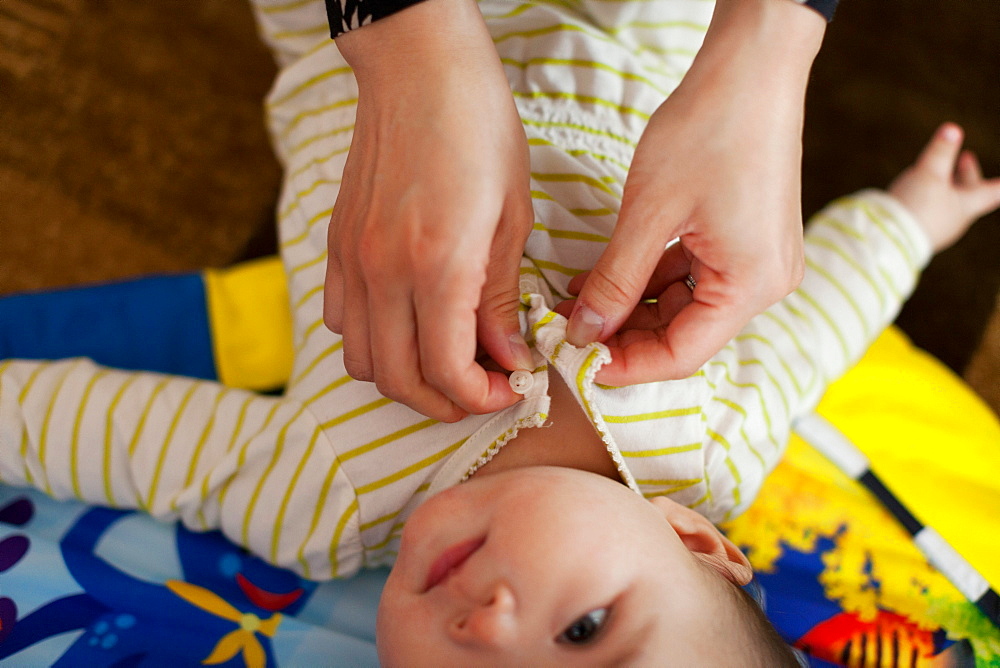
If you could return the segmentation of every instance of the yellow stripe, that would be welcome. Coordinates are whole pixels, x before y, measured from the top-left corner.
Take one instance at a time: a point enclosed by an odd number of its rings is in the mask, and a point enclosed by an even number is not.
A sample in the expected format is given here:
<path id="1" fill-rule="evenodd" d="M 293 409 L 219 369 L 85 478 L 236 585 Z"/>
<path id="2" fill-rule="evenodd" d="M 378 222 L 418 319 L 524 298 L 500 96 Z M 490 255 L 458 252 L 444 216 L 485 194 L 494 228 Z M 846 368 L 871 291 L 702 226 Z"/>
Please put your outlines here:
<path id="1" fill-rule="evenodd" d="M 247 411 L 249 406 L 257 397 L 253 395 L 246 398 L 241 406 L 230 440 L 225 450 L 226 455 L 232 451 L 242 430 Z M 209 495 L 209 476 L 205 476 L 203 479 L 201 492 L 202 506 Z M 199 509 L 198 514 L 199 520 L 202 526 L 207 529 L 207 522 L 202 509 Z"/>
<path id="2" fill-rule="evenodd" d="M 865 337 L 870 336 L 871 331 L 871 327 L 860 307 L 850 294 L 838 280 L 829 272 L 824 269 L 811 259 L 806 256 L 806 266 L 815 273 L 828 281 L 841 295 L 849 304 L 861 323 Z"/>
<path id="3" fill-rule="evenodd" d="M 621 197 L 603 182 L 588 175 L 572 173 L 547 173 L 531 172 L 529 175 L 537 181 L 544 182 L 561 182 L 582 183 L 593 187 L 613 196 L 617 199 Z"/>
<path id="4" fill-rule="evenodd" d="M 307 367 L 288 383 L 289 385 L 293 385 L 297 384 L 309 373 L 324 359 L 333 353 L 342 348 L 343 344 L 342 340 L 341 340 L 327 348 L 313 359 Z"/>
<path id="5" fill-rule="evenodd" d="M 199 465 L 206 441 L 214 425 L 216 415 L 220 404 L 223 398 L 230 393 L 231 388 L 224 387 L 216 395 L 212 408 L 209 413 L 208 419 L 194 448 L 186 476 L 183 485 L 184 488 L 188 488 L 191 484 Z M 171 510 L 175 512 L 179 509 L 175 498 L 171 503 Z"/>
<path id="6" fill-rule="evenodd" d="M 532 325 L 531 328 L 533 334 L 537 334 L 538 330 L 553 320 L 557 314 L 553 311 L 550 311 L 537 322 Z"/>
<path id="7" fill-rule="evenodd" d="M 791 412 L 788 400 L 782 387 L 770 372 L 765 364 L 758 359 L 741 359 L 736 362 L 741 366 L 758 366 L 765 375 L 775 389 L 777 394 L 781 400 L 787 416 L 791 417 Z M 732 350 L 732 346 L 727 343 L 726 349 Z"/>
<path id="8" fill-rule="evenodd" d="M 738 342 L 742 342 L 748 340 L 756 340 L 768 346 L 774 353 L 776 358 L 785 371 L 787 376 L 795 388 L 799 396 L 802 396 L 802 389 L 797 380 L 796 375 L 789 366 L 774 344 L 767 338 L 761 335 L 755 334 L 742 334 L 737 336 L 734 340 Z"/>
<path id="9" fill-rule="evenodd" d="M 285 524 L 285 514 L 288 510 L 288 506 L 303 471 L 312 453 L 320 434 L 320 430 L 317 426 L 309 440 L 309 445 L 299 460 L 299 464 L 295 468 L 295 472 L 285 488 L 285 493 L 281 499 L 281 504 L 278 508 L 278 513 L 274 519 L 274 525 L 271 529 L 271 561 L 275 562 L 278 558 L 278 538 L 281 534 L 281 529 Z"/>
<path id="10" fill-rule="evenodd" d="M 323 510 L 327 508 L 327 496 L 335 478 L 340 469 L 340 459 L 335 459 L 325 478 L 314 507 L 309 529 L 306 533 L 306 537 L 314 535 L 318 522 Z M 299 548 L 297 555 L 297 559 L 301 567 L 304 577 L 310 578 L 310 567 L 304 556 L 306 543 L 304 540 Z M 322 427 L 316 430 L 320 431 Z M 354 502 L 358 500 L 355 497 Z"/>
<path id="11" fill-rule="evenodd" d="M 145 406 L 140 414 L 136 429 L 129 444 L 128 451 L 129 457 L 133 456 L 153 403 L 168 381 L 170 377 L 165 377 L 156 384 Z"/>
<path id="12" fill-rule="evenodd" d="M 571 100 L 597 106 L 601 106 L 612 109 L 622 114 L 635 116 L 645 121 L 649 120 L 650 114 L 631 107 L 624 106 L 598 97 L 566 92 L 535 91 L 526 92 L 512 90 L 513 97 L 524 99 L 550 99 Z"/>
<path id="13" fill-rule="evenodd" d="M 831 227 L 846 236 L 851 237 L 859 241 L 866 242 L 865 237 L 857 230 L 851 226 L 828 214 L 817 214 L 812 219 L 814 224 L 819 224 Z"/>
<path id="14" fill-rule="evenodd" d="M 407 477 L 412 474 L 429 466 L 447 456 L 455 451 L 467 440 L 463 439 L 434 454 L 407 467 L 391 475 L 358 488 L 356 492 L 358 496 L 380 489 L 392 483 Z"/>
<path id="15" fill-rule="evenodd" d="M 631 415 L 603 415 L 605 422 L 610 423 L 634 423 L 665 418 L 684 416 L 698 414 L 702 410 L 698 407 L 690 407 L 688 408 L 671 409 L 654 412 Z"/>
<path id="16" fill-rule="evenodd" d="M 911 268 L 915 268 L 917 264 L 911 250 L 903 245 L 896 236 L 889 231 L 889 226 L 885 220 L 866 202 L 857 199 L 854 203 L 854 207 L 864 213 L 868 218 L 889 240 L 897 249 L 904 258 Z M 891 219 L 890 215 L 886 214 L 887 217 Z"/>
<path id="17" fill-rule="evenodd" d="M 701 443 L 694 443 L 685 445 L 654 449 L 630 451 L 622 451 L 622 455 L 627 458 L 636 458 L 655 457 L 665 455 L 675 454 L 697 450 L 701 448 Z"/>
<path id="18" fill-rule="evenodd" d="M 242 544 L 249 544 L 249 525 L 264 486 L 270 477 L 284 450 L 288 431 L 307 408 L 302 404 L 290 419 L 285 422 L 279 431 L 275 446 L 272 451 L 270 460 L 262 474 L 258 480 L 245 509 L 241 532 Z M 272 531 L 280 531 L 280 525 L 275 523 Z"/>
<path id="19" fill-rule="evenodd" d="M 826 323 L 835 336 L 841 347 L 845 361 L 850 361 L 851 357 L 848 344 L 834 321 L 810 294 L 800 287 L 794 294 L 798 295 L 804 300 L 812 306 L 812 307 Z"/>
<path id="20" fill-rule="evenodd" d="M 629 165 L 625 163 L 606 155 L 592 151 L 583 149 L 565 149 L 548 140 L 538 137 L 529 137 L 528 144 L 532 146 L 549 146 L 569 155 L 576 157 L 582 155 L 587 155 L 602 161 L 611 163 L 620 168 L 626 172 L 629 170 Z M 554 199 L 541 191 L 531 191 L 533 196 L 537 193 L 545 196 L 538 199 Z"/>
<path id="21" fill-rule="evenodd" d="M 302 37 L 329 33 L 329 26 L 326 24 L 308 28 L 293 30 L 280 31 L 269 35 L 270 39 L 278 40 L 290 38 Z"/>
<path id="22" fill-rule="evenodd" d="M 129 386 L 140 376 L 132 375 L 127 377 L 125 381 L 119 388 L 108 407 L 105 424 L 104 447 L 103 461 L 104 481 L 105 494 L 109 505 L 113 507 L 117 505 L 113 493 L 111 482 L 111 459 L 114 413 L 118 404 Z"/>
<path id="23" fill-rule="evenodd" d="M 323 283 L 312 288 L 303 294 L 296 302 L 293 306 L 293 310 L 297 310 L 303 306 L 309 299 L 318 294 L 321 294 L 324 288 Z"/>
<path id="24" fill-rule="evenodd" d="M 298 85 L 280 98 L 267 102 L 266 109 L 273 109 L 281 105 L 310 87 L 321 81 L 352 72 L 351 68 L 347 66 L 332 69 L 315 75 Z M 303 2 L 310 2 L 313 0 L 303 0 Z"/>
<path id="25" fill-rule="evenodd" d="M 290 148 L 288 152 L 289 159 L 295 156 L 308 146 L 318 141 L 353 130 L 354 124 L 325 131 L 308 137 Z M 311 167 L 322 163 L 337 155 L 349 152 L 350 145 L 348 145 L 334 150 L 329 153 L 319 157 L 312 159 L 304 165 L 289 174 L 289 178 L 293 178 L 306 171 Z"/>
<path id="26" fill-rule="evenodd" d="M 330 552 L 330 558 L 332 573 L 332 577 L 337 578 L 339 570 L 339 563 L 337 557 L 337 548 L 339 547 L 342 534 L 350 518 L 358 509 L 358 502 L 356 497 L 345 511 L 338 522 L 333 536 L 331 541 Z"/>
<path id="27" fill-rule="evenodd" d="M 327 253 L 324 251 L 315 258 L 300 264 L 289 271 L 289 276 L 293 275 L 301 271 L 319 264 L 325 261 L 327 257 Z"/>
<path id="28" fill-rule="evenodd" d="M 358 98 L 349 98 L 315 108 L 303 110 L 290 119 L 280 134 L 280 139 L 287 139 L 298 125 L 301 122 L 307 118 L 323 114 L 347 106 L 354 106 L 358 103 Z"/>
<path id="29" fill-rule="evenodd" d="M 320 328 L 324 323 L 323 319 L 321 318 L 315 321 L 311 324 L 303 331 L 302 338 L 297 348 L 297 352 L 301 352 L 304 348 L 310 335 Z"/>
<path id="30" fill-rule="evenodd" d="M 322 424 L 321 428 L 325 430 L 344 423 L 354 418 L 386 405 L 392 403 L 392 400 L 384 397 L 352 410 L 328 421 Z"/>
<path id="31" fill-rule="evenodd" d="M 78 462 L 79 458 L 79 435 L 82 421 L 91 393 L 96 382 L 109 372 L 105 368 L 98 371 L 93 375 L 85 388 L 74 420 L 70 448 L 70 476 L 74 496 L 78 499 L 82 497 L 79 480 Z"/>
<path id="32" fill-rule="evenodd" d="M 606 29 L 609 34 L 617 34 L 627 31 L 637 29 L 661 30 L 666 29 L 681 28 L 698 32 L 707 32 L 708 26 L 703 24 L 696 23 L 689 21 L 680 21 L 679 20 L 660 22 L 636 21 L 629 22 Z"/>
<path id="33" fill-rule="evenodd" d="M 563 230 L 556 230 L 546 227 L 543 223 L 534 223 L 533 229 L 544 232 L 549 236 L 555 238 L 562 238 L 603 243 L 610 241 L 609 237 L 591 233 Z M 601 211 L 610 214 L 615 213 L 609 209 L 603 209 L 590 211 Z M 595 213 L 591 215 L 608 215 L 604 213 Z"/>
<path id="34" fill-rule="evenodd" d="M 752 389 L 756 391 L 759 405 L 767 427 L 769 440 L 775 448 L 780 448 L 778 443 L 773 434 L 773 427 L 767 406 L 761 389 L 756 383 L 740 383 L 733 380 L 730 374 L 728 366 L 724 362 L 716 360 L 710 360 L 708 365 L 722 366 L 725 380 L 731 385 L 738 388 L 747 389 Z"/>
<path id="35" fill-rule="evenodd" d="M 609 72 L 623 79 L 634 81 L 645 84 L 652 88 L 665 97 L 669 95 L 669 91 L 661 87 L 650 79 L 641 75 L 623 71 L 612 67 L 604 63 L 595 61 L 578 59 L 563 59 L 540 57 L 521 61 L 503 57 L 500 62 L 523 70 L 530 66 L 539 65 L 579 67 Z"/>
<path id="36" fill-rule="evenodd" d="M 322 178 L 317 180 L 301 191 L 295 193 L 293 202 L 283 211 L 278 213 L 278 220 L 282 222 L 295 208 L 299 206 L 299 200 L 313 193 L 318 188 L 323 185 L 339 185 L 343 179 L 328 179 Z"/>
<path id="37" fill-rule="evenodd" d="M 307 172 L 317 165 L 321 165 L 329 159 L 342 153 L 346 153 L 351 149 L 350 144 L 331 151 L 325 155 L 310 159 L 307 163 L 298 168 L 285 178 L 294 178 L 303 172 Z M 319 134 L 304 141 L 295 148 L 301 149 L 313 142 L 327 135 L 337 134 L 341 130 L 337 129 L 330 132 L 326 132 Z M 288 154 L 289 160 L 299 152 L 293 148 Z"/>
<path id="38" fill-rule="evenodd" d="M 638 485 L 670 487 L 683 485 L 688 486 L 702 482 L 702 478 L 698 478 L 696 479 L 636 479 L 635 481 Z"/>
<path id="39" fill-rule="evenodd" d="M 768 468 L 762 456 L 756 449 L 748 436 L 742 423 L 740 424 L 740 433 L 741 437 L 751 452 L 758 460 L 764 470 Z M 723 398 L 713 395 L 712 400 L 723 404 L 741 415 L 744 422 L 747 418 L 746 410 L 740 405 L 728 399 Z"/>
<path id="40" fill-rule="evenodd" d="M 789 337 L 792 341 L 800 355 L 805 359 L 811 359 L 811 357 L 805 350 L 797 336 L 790 326 L 770 310 L 763 312 L 763 316 L 769 319 L 779 326 Z M 805 387 L 804 393 L 809 391 L 814 385 L 817 380 L 817 370 L 811 366 L 811 375 L 809 381 Z"/>
<path id="41" fill-rule="evenodd" d="M 604 435 L 598 426 L 593 409 L 586 397 L 585 388 L 585 383 L 587 372 L 600 353 L 599 349 L 594 348 L 589 354 L 577 372 L 576 383 L 579 400 L 583 405 L 586 414 L 591 423 Z"/>
<path id="42" fill-rule="evenodd" d="M 288 11 L 314 3 L 316 0 L 294 0 L 282 4 L 266 6 L 257 5 L 258 10 L 265 14 L 270 14 Z"/>
<path id="43" fill-rule="evenodd" d="M 607 131 L 596 129 L 583 125 L 574 123 L 550 121 L 544 121 L 522 118 L 522 125 L 527 126 L 551 128 L 549 127 L 572 129 L 585 133 L 609 138 L 624 144 L 634 149 L 638 144 L 625 137 Z"/>
<path id="44" fill-rule="evenodd" d="M 385 515 L 366 523 L 359 525 L 359 531 L 363 532 L 368 530 L 393 519 L 399 515 L 402 511 L 402 508 L 392 513 Z"/>
<path id="45" fill-rule="evenodd" d="M 540 269 L 546 269 L 558 272 L 572 277 L 582 273 L 586 270 L 581 269 L 569 268 L 553 262 L 531 258 L 532 257 L 525 256 L 537 267 Z"/>
<path id="46" fill-rule="evenodd" d="M 163 467 L 174 434 L 186 407 L 195 391 L 199 388 L 197 383 L 192 382 L 190 387 L 185 393 L 175 413 L 164 439 L 163 444 L 160 450 L 146 502 L 143 504 L 140 498 L 139 508 L 147 511 L 152 507 L 155 497 Z"/>
<path id="47" fill-rule="evenodd" d="M 438 421 L 431 419 L 427 419 L 404 428 L 390 434 L 374 440 L 366 444 L 347 451 L 340 457 L 344 462 L 372 451 L 382 446 L 419 431 L 438 423 Z M 357 491 L 359 496 L 361 491 Z"/>
<path id="48" fill-rule="evenodd" d="M 245 464 L 247 451 L 254 438 L 265 431 L 278 411 L 284 404 L 276 401 L 272 406 L 262 425 L 252 434 L 245 440 L 239 450 L 236 467 L 240 470 Z M 223 505 L 232 481 L 231 477 L 222 486 L 219 491 L 219 503 L 220 507 Z"/>
<path id="49" fill-rule="evenodd" d="M 337 379 L 336 379 L 320 390 L 307 400 L 304 402 L 304 406 L 309 406 L 317 401 L 332 391 L 354 380 L 349 375 L 345 375 Z"/>
<path id="50" fill-rule="evenodd" d="M 399 538 L 401 531 L 400 531 L 405 525 L 405 523 L 401 522 L 392 526 L 385 538 L 376 544 L 368 545 L 364 545 L 364 550 L 367 552 L 373 552 L 384 548 L 394 540 Z"/>
<path id="51" fill-rule="evenodd" d="M 885 305 L 885 298 L 878 286 L 872 278 L 861 265 L 860 265 L 842 248 L 832 241 L 812 235 L 805 236 L 806 245 L 813 245 L 821 247 L 835 254 L 843 261 L 854 269 L 869 285 L 879 301 L 880 308 L 884 309 Z"/>
<path id="52" fill-rule="evenodd" d="M 21 458 L 24 463 L 24 473 L 26 481 L 29 485 L 34 485 L 33 477 L 28 466 L 28 429 L 26 424 L 22 430 L 21 449 Z M 29 376 L 19 395 L 18 400 L 19 405 L 24 406 L 27 396 L 40 373 L 45 368 L 45 364 L 38 364 Z"/>
<path id="53" fill-rule="evenodd" d="M 672 495 L 690 488 L 702 482 L 701 480 L 688 483 L 682 484 L 676 486 L 663 488 L 649 491 L 643 491 L 642 494 L 644 498 L 649 499 L 661 496 L 667 496 Z"/>

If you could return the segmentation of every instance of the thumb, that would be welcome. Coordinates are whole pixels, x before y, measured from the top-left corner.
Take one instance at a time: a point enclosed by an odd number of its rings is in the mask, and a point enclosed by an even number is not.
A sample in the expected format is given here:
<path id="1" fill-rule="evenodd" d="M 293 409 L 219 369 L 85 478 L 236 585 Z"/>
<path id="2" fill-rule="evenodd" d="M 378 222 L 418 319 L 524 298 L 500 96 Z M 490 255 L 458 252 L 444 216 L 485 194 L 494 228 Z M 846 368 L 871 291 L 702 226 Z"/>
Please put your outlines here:
<path id="1" fill-rule="evenodd" d="M 956 160 L 962 143 L 963 133 L 960 127 L 953 123 L 944 123 L 937 130 L 931 140 L 925 147 L 918 158 L 916 164 L 919 169 L 926 170 L 941 179 L 950 181 L 952 176 Z"/>
<path id="2" fill-rule="evenodd" d="M 665 250 L 665 244 L 655 232 L 656 224 L 631 225 L 624 208 L 618 224 L 607 247 L 587 277 L 580 291 L 567 327 L 567 340 L 574 346 L 582 346 L 594 341 L 603 341 L 621 327 L 642 297 L 647 284 Z"/>
<path id="3" fill-rule="evenodd" d="M 477 315 L 477 336 L 482 347 L 497 363 L 508 370 L 533 369 L 534 363 L 531 352 L 521 333 L 519 320 L 520 302 L 519 280 L 520 276 L 520 260 L 526 239 L 531 230 L 532 216 L 529 202 L 527 216 L 516 216 L 518 223 L 501 222 L 496 233 Z"/>

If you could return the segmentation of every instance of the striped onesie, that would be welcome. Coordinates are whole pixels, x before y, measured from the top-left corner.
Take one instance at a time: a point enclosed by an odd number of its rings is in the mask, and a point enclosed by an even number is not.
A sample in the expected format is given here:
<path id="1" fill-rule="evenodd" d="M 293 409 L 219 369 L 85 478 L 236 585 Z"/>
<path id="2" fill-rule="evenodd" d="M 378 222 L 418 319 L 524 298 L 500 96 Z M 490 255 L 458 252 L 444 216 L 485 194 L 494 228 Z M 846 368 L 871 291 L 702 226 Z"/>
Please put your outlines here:
<path id="1" fill-rule="evenodd" d="M 260 2 L 256 9 L 262 33 L 284 65 L 267 102 L 269 128 L 286 173 L 278 211 L 281 252 L 288 280 L 294 327 L 295 364 L 283 396 L 264 396 L 194 379 L 100 368 L 87 360 L 0 362 L 0 481 L 103 505 L 139 508 L 161 519 L 179 519 L 195 530 L 217 529 L 264 558 L 315 579 L 350 575 L 363 566 L 392 563 L 405 520 L 418 504 L 441 489 L 460 483 L 520 430 L 546 421 L 548 374 L 560 373 L 603 438 L 625 484 L 644 496 L 667 495 L 718 522 L 744 511 L 782 454 L 793 419 L 816 405 L 826 385 L 846 370 L 894 316 L 931 252 L 910 214 L 886 194 L 870 191 L 837 202 L 814 219 L 806 237 L 807 273 L 800 289 L 761 315 L 689 379 L 619 388 L 598 386 L 592 379 L 609 354 L 600 343 L 577 349 L 564 341 L 566 320 L 551 311 L 574 275 L 593 266 L 612 233 L 630 158 L 648 117 L 681 80 L 700 44 L 714 6 L 705 0 L 586 1 L 530 4 L 487 0 L 480 3 L 508 76 L 530 145 L 535 223 L 521 264 L 522 324 L 536 358 L 533 387 L 520 403 L 495 414 L 469 417 L 456 424 L 437 423 L 379 395 L 373 384 L 351 380 L 344 370 L 340 338 L 321 324 L 327 226 L 351 139 L 357 96 L 356 82 L 326 32 L 323 2 Z"/>

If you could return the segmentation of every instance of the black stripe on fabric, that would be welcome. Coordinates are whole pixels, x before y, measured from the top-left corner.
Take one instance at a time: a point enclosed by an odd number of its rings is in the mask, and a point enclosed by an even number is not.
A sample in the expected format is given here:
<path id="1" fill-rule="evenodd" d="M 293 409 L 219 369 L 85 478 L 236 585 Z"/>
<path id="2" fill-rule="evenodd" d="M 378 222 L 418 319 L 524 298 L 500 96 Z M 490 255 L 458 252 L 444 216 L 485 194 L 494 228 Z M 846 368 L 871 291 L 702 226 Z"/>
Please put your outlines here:
<path id="1" fill-rule="evenodd" d="M 826 18 L 828 22 L 832 20 L 839 0 L 806 0 L 805 4 L 818 12 Z"/>
<path id="2" fill-rule="evenodd" d="M 989 589 L 986 593 L 975 602 L 976 606 L 987 616 L 994 625 L 1000 628 L 1000 595 L 994 589 Z"/>
<path id="3" fill-rule="evenodd" d="M 903 526 L 913 537 L 924 527 L 901 502 L 888 490 L 882 482 L 871 470 L 868 470 L 857 479 L 876 496 L 883 505 Z"/>

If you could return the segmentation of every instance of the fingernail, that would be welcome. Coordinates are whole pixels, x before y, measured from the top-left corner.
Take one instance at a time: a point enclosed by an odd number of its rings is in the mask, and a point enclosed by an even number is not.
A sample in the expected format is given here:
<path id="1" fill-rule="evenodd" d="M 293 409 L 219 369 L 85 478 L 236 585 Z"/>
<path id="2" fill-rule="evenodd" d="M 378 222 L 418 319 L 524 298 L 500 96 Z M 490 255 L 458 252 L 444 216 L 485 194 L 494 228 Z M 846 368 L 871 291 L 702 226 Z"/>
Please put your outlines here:
<path id="1" fill-rule="evenodd" d="M 522 369 L 530 370 L 534 368 L 534 361 L 530 349 L 523 338 L 520 334 L 512 334 L 509 338 L 509 342 L 511 353 L 517 368 Z"/>
<path id="2" fill-rule="evenodd" d="M 580 304 L 571 316 L 567 330 L 567 339 L 573 346 L 582 346 L 597 340 L 601 337 L 605 322 L 602 317 L 585 305 Z"/>
<path id="3" fill-rule="evenodd" d="M 958 140 L 960 136 L 960 131 L 956 126 L 952 125 L 947 125 L 943 127 L 941 133 L 941 137 L 945 140 L 950 142 L 954 142 Z"/>

